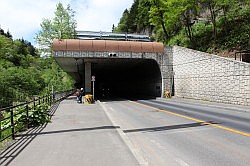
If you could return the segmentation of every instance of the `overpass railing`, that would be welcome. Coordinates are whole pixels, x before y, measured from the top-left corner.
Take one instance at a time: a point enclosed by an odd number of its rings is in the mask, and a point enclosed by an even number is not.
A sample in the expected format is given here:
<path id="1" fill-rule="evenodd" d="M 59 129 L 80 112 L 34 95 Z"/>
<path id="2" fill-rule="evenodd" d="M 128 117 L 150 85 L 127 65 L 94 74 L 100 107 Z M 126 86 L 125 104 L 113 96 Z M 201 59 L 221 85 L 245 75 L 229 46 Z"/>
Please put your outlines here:
<path id="1" fill-rule="evenodd" d="M 31 125 L 31 121 L 32 117 L 38 118 L 39 114 L 36 114 L 37 110 L 41 111 L 47 115 L 50 116 L 50 109 L 53 104 L 66 98 L 71 95 L 76 91 L 74 90 L 67 90 L 69 91 L 58 92 L 44 96 L 40 97 L 34 97 L 34 99 L 17 105 L 14 105 L 0 109 L 0 142 L 1 142 L 9 138 L 15 139 L 15 134 L 19 132 L 24 131 L 32 127 Z"/>
<path id="2" fill-rule="evenodd" d="M 150 37 L 147 35 L 136 34 L 118 33 L 107 32 L 99 31 L 100 32 L 92 31 L 77 31 L 76 38 L 86 40 L 92 39 L 93 40 L 113 40 L 130 41 L 141 41 L 148 42 L 150 41 Z"/>

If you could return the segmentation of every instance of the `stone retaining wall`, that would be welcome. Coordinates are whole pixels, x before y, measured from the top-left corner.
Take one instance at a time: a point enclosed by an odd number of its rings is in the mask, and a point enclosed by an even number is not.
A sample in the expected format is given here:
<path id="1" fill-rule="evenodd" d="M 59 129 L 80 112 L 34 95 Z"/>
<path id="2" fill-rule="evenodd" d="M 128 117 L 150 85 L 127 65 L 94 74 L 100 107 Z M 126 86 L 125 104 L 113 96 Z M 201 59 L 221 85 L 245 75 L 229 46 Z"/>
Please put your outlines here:
<path id="1" fill-rule="evenodd" d="M 180 47 L 175 45 L 172 49 L 172 54 L 167 54 L 169 57 L 169 59 L 173 59 L 174 88 L 174 92 L 177 97 L 191 98 L 211 101 L 227 103 L 246 105 L 250 105 L 250 64 L 242 62 L 232 60 L 202 52 Z"/>

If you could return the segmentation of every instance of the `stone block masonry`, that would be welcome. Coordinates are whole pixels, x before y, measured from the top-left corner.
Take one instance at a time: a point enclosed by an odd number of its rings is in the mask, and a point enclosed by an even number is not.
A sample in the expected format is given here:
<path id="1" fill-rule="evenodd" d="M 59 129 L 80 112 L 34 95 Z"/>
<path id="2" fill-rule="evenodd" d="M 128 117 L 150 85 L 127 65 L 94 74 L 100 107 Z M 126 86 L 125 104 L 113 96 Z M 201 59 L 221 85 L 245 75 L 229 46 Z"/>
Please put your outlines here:
<path id="1" fill-rule="evenodd" d="M 180 97 L 197 99 L 218 102 L 235 104 L 246 105 L 250 105 L 250 64 L 242 62 L 232 60 L 202 52 L 177 46 L 172 47 L 172 53 L 167 53 L 169 59 L 173 59 L 174 88 L 175 96 Z"/>

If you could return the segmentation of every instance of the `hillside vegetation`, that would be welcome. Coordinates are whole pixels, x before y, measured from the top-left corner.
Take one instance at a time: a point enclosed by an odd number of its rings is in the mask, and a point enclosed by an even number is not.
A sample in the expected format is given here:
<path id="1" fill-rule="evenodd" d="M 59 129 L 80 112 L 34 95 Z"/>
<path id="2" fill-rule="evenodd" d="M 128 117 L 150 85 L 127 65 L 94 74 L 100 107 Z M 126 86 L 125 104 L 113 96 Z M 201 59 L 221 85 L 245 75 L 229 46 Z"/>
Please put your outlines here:
<path id="1" fill-rule="evenodd" d="M 40 57 L 38 53 L 31 43 L 22 39 L 13 40 L 11 35 L 9 32 L 5 33 L 1 28 L 0 30 L 0 108 L 12 104 L 13 102 L 17 102 L 24 101 L 30 99 L 35 95 L 42 95 L 47 93 L 51 91 L 53 86 L 54 91 L 60 91 L 64 90 L 71 89 L 73 82 L 69 76 L 64 72 L 60 68 L 56 63 L 53 58 L 49 57 Z"/>
<path id="2" fill-rule="evenodd" d="M 152 40 L 161 41 L 166 45 L 177 45 L 211 53 L 216 53 L 224 51 L 241 50 L 245 50 L 250 48 L 250 0 L 135 0 L 130 9 L 125 9 L 119 23 L 116 27 L 113 26 L 113 32 L 138 33 L 144 33 L 149 34 Z"/>
<path id="3" fill-rule="evenodd" d="M 39 51 L 32 46 L 31 43 L 22 39 L 13 40 L 10 32 L 5 33 L 0 27 L 0 102 L 0 108 L 17 102 L 21 102 L 33 98 L 34 96 L 47 94 L 53 91 L 62 91 L 72 89 L 74 82 L 70 76 L 62 70 L 51 56 L 52 54 L 52 42 L 54 38 L 73 38 L 75 33 L 76 23 L 74 19 L 74 12 L 68 4 L 65 8 L 60 1 L 56 6 L 55 15 L 53 19 L 43 19 L 40 30 L 35 38 L 36 41 L 39 46 Z M 47 56 L 40 56 L 41 54 Z"/>

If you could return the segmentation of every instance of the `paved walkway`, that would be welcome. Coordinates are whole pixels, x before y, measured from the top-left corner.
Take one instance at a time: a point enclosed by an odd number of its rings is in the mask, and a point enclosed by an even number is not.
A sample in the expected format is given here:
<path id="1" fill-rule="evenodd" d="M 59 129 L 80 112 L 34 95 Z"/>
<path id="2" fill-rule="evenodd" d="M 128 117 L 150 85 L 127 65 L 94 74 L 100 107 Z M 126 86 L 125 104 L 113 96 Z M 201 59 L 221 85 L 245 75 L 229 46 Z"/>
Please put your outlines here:
<path id="1" fill-rule="evenodd" d="M 69 98 L 61 102 L 52 118 L 52 122 L 44 126 L 30 130 L 16 141 L 17 142 L 8 149 L 1 153 L 0 165 L 23 166 L 75 166 L 79 165 L 84 166 L 115 166 L 130 165 L 128 166 L 138 165 L 137 161 L 123 140 L 118 133 L 116 129 L 119 126 L 113 126 L 111 122 L 106 115 L 98 103 L 90 105 L 82 104 L 77 104 L 74 97 L 69 97 Z"/>

